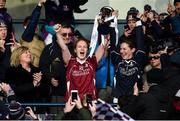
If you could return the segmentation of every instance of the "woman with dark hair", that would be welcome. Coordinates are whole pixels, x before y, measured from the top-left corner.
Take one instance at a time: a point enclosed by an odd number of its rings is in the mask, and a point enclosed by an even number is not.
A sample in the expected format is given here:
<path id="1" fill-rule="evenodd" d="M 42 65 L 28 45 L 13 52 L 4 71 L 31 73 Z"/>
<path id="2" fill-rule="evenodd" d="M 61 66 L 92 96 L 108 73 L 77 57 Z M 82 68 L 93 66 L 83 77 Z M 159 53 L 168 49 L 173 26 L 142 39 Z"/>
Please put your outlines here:
<path id="1" fill-rule="evenodd" d="M 141 79 L 143 67 L 145 62 L 144 42 L 143 37 L 143 33 L 142 24 L 140 20 L 136 22 L 136 25 L 135 38 L 127 37 L 122 38 L 122 41 L 120 41 L 120 49 L 116 49 L 115 47 L 117 47 L 115 45 L 111 44 L 111 49 L 112 49 L 111 53 L 112 61 L 116 68 L 116 71 L 114 85 L 112 92 L 113 97 L 118 98 L 121 105 L 119 106 L 123 106 L 126 104 L 124 104 L 128 99 L 128 98 L 134 94 L 135 96 L 138 93 L 137 82 Z M 136 47 L 134 43 L 134 42 L 136 42 Z M 135 40 L 135 41 L 133 40 L 134 38 Z M 119 50 L 118 52 L 116 51 Z"/>

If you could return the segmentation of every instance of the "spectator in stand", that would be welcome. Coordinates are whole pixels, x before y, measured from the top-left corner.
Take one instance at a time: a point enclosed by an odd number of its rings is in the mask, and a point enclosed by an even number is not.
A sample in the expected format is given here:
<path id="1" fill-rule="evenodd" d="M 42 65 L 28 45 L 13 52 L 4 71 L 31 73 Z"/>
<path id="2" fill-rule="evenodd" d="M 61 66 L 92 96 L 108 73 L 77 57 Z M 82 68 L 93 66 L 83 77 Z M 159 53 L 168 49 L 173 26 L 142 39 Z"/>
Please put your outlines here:
<path id="1" fill-rule="evenodd" d="M 0 92 L 4 94 L 5 98 L 8 102 L 6 102 L 2 100 L 0 100 L 0 120 L 7 120 L 8 118 L 9 112 L 8 108 L 5 104 L 5 103 L 9 103 L 14 100 L 16 100 L 14 93 L 15 92 L 11 89 L 10 85 L 2 82 L 1 84 L 0 82 L 0 87 L 1 91 Z"/>
<path id="2" fill-rule="evenodd" d="M 157 17 L 158 15 L 156 11 L 152 10 L 147 14 L 147 17 L 149 21 L 149 26 L 145 26 L 147 27 L 146 30 L 146 34 L 148 35 L 152 35 L 155 40 L 162 38 L 163 38 L 163 32 L 158 18 Z"/>
<path id="3" fill-rule="evenodd" d="M 151 44 L 149 55 L 149 61 L 152 68 L 152 69 L 147 72 L 147 80 L 149 83 L 158 84 L 162 83 L 161 81 L 165 79 L 163 78 L 167 75 L 164 75 L 163 71 L 165 70 L 163 69 L 167 69 L 171 66 L 170 62 L 170 58 L 172 54 L 179 50 L 177 49 L 179 48 L 173 37 L 165 39 L 164 39 L 160 41 L 152 43 L 154 44 L 152 46 Z"/>
<path id="4" fill-rule="evenodd" d="M 32 109 L 30 108 L 32 107 L 27 107 L 24 109 L 20 103 L 15 101 L 12 101 L 9 105 L 8 107 L 9 111 L 8 119 L 11 120 L 37 120 L 37 121 L 39 120 L 35 114 L 34 113 Z"/>
<path id="5" fill-rule="evenodd" d="M 6 23 L 7 25 L 7 32 L 8 30 L 7 36 L 8 42 L 12 42 L 15 40 L 11 40 L 12 36 L 12 33 L 15 33 L 13 31 L 12 18 L 7 12 L 7 8 L 5 8 L 6 2 L 6 0 L 0 0 L 0 17 L 2 17 Z"/>
<path id="6" fill-rule="evenodd" d="M 139 12 L 136 8 L 132 7 L 131 7 L 129 11 L 127 13 L 126 22 L 127 20 L 127 25 L 124 26 L 124 33 L 122 37 L 125 36 L 125 37 L 134 36 L 135 32 L 134 34 L 135 30 L 134 28 L 136 27 L 136 22 L 138 18 L 137 17 L 137 16 Z"/>
<path id="7" fill-rule="evenodd" d="M 168 20 L 169 18 L 169 24 L 171 25 L 173 34 L 178 36 L 180 39 L 180 26 L 179 28 L 180 24 L 180 0 L 174 0 L 174 2 L 175 10 L 173 6 L 174 5 L 168 4 L 168 6 L 167 10 L 169 14 L 170 14 Z"/>
<path id="8" fill-rule="evenodd" d="M 46 1 L 47 0 L 39 0 L 38 4 L 34 10 L 33 9 L 32 15 L 25 18 L 24 21 L 23 25 L 24 25 L 25 30 L 22 35 L 22 40 L 20 42 L 22 46 L 28 47 L 30 51 L 32 54 L 32 63 L 35 67 L 39 67 L 39 62 L 41 53 L 45 46 L 45 44 L 42 38 L 37 34 L 38 30 L 38 21 L 39 19 L 42 6 Z"/>
<path id="9" fill-rule="evenodd" d="M 66 91 L 66 71 L 63 60 L 62 55 L 62 51 L 57 42 L 55 37 L 51 44 L 47 45 L 44 49 L 41 55 L 40 60 L 40 69 L 41 69 L 43 74 L 47 80 L 49 84 L 50 85 L 51 85 L 52 92 L 51 93 L 51 102 L 64 102 L 64 98 Z M 63 24 L 61 29 L 61 33 L 63 40 L 68 47 L 72 55 L 74 55 L 73 44 L 75 38 L 76 40 L 76 37 L 74 35 L 74 29 L 68 24 Z M 54 109 L 56 107 L 52 107 L 51 110 L 52 113 L 58 113 L 61 108 L 57 107 L 58 108 Z"/>
<path id="10" fill-rule="evenodd" d="M 179 75 L 180 59 L 179 57 L 180 53 L 178 52 L 177 52 L 171 56 L 170 63 L 172 65 L 167 68 L 162 69 L 163 75 L 165 77 L 162 77 L 159 84 L 153 85 L 150 87 L 147 93 L 140 93 L 139 96 L 135 96 L 130 99 L 127 105 L 121 109 L 123 111 L 129 115 L 133 118 L 139 120 L 164 120 L 175 119 L 180 116 L 174 113 L 176 112 L 172 112 L 173 100 L 175 95 L 179 89 L 180 85 L 180 80 L 179 82 L 180 77 Z"/>
<path id="11" fill-rule="evenodd" d="M 11 53 L 17 46 L 18 48 L 17 44 L 13 43 L 8 40 L 7 35 L 8 32 L 6 23 L 3 18 L 0 17 L 0 82 L 4 80 L 5 73 L 10 64 L 9 64 Z"/>
<path id="12" fill-rule="evenodd" d="M 147 83 L 143 85 L 143 89 L 146 93 L 148 91 L 149 87 L 153 86 L 154 85 L 159 85 L 164 78 L 163 69 L 168 67 L 169 63 L 168 62 L 168 58 L 169 58 L 167 54 L 166 55 L 167 47 L 166 50 L 164 48 L 163 51 L 161 51 L 158 49 L 157 49 L 159 45 L 158 46 L 157 42 L 154 42 L 153 45 L 150 46 L 149 57 L 148 56 L 149 63 L 145 68 L 145 75 Z"/>
<path id="13" fill-rule="evenodd" d="M 18 101 L 17 103 L 16 100 L 16 99 L 14 91 L 12 90 L 9 84 L 4 83 L 0 83 L 0 88 L 3 90 L 1 90 L 4 94 L 6 96 L 6 100 L 9 102 L 6 102 L 10 105 L 6 106 L 5 105 L 5 104 L 1 102 L 0 101 L 2 108 L 1 106 L 0 112 L 2 112 L 0 117 L 1 121 L 3 118 L 3 120 L 7 119 L 14 120 L 38 120 L 36 115 L 34 113 L 30 107 L 26 107 L 30 110 L 27 110 L 27 113 L 25 110 Z"/>
<path id="14" fill-rule="evenodd" d="M 88 56 L 88 52 L 89 44 L 87 40 L 83 38 L 77 38 L 79 39 L 75 42 L 74 51 L 76 55 L 74 56 L 72 56 L 67 46 L 64 42 L 61 33 L 61 25 L 59 24 L 54 25 L 56 33 L 58 46 L 59 45 L 60 46 L 62 50 L 62 54 L 65 65 L 67 69 L 66 75 L 67 81 L 66 100 L 69 98 L 71 90 L 78 90 L 78 93 L 81 101 L 83 101 L 84 100 L 86 95 L 89 94 L 93 95 L 92 96 L 92 99 L 95 100 L 96 98 L 95 78 L 95 70 L 97 66 L 98 61 L 99 62 L 103 55 L 105 50 L 104 50 L 107 43 L 107 40 L 105 39 L 104 43 L 101 44 L 98 48 L 94 56 L 90 57 Z"/>
<path id="15" fill-rule="evenodd" d="M 21 46 L 13 51 L 12 56 L 11 54 L 10 65 L 11 65 L 7 71 L 5 77 L 5 82 L 10 84 L 14 91 L 15 91 L 17 98 L 18 101 L 24 103 L 30 103 L 45 102 L 49 96 L 50 90 L 49 86 L 47 85 L 39 68 L 35 67 L 31 64 L 31 54 L 28 48 L 23 46 Z"/>
<path id="16" fill-rule="evenodd" d="M 136 21 L 138 21 L 140 17 L 139 18 L 140 14 L 139 12 L 135 7 L 131 7 L 127 13 L 127 15 L 126 19 L 127 25 L 124 26 L 124 32 L 122 36 L 120 36 L 120 40 L 123 40 L 123 38 L 130 37 L 132 37 L 134 39 L 134 43 L 136 41 L 135 37 L 136 39 L 135 31 L 136 33 Z M 147 47 L 149 43 L 149 40 L 148 42 L 146 38 L 148 37 L 145 35 L 146 31 L 146 28 L 144 24 L 143 20 L 141 20 L 143 25 L 142 28 L 143 26 L 143 31 L 144 35 L 146 36 L 144 36 L 145 42 L 145 46 L 146 50 L 148 47 Z M 119 44 L 121 43 L 118 43 L 118 47 L 120 46 Z M 141 15 L 144 16 L 148 16 L 146 15 Z M 145 13 L 147 13 L 146 11 Z"/>

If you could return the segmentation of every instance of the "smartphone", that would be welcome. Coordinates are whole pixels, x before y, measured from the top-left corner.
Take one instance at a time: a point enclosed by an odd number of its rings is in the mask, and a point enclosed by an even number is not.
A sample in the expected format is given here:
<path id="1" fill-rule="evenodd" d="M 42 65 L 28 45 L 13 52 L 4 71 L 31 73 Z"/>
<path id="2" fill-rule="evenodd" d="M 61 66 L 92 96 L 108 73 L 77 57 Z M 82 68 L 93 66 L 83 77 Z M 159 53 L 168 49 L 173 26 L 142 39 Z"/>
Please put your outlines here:
<path id="1" fill-rule="evenodd" d="M 88 107 L 90 103 L 91 107 L 92 105 L 92 94 L 87 94 L 86 97 L 86 101 Z"/>
<path id="2" fill-rule="evenodd" d="M 72 103 L 74 100 L 77 100 L 78 90 L 71 90 Z"/>

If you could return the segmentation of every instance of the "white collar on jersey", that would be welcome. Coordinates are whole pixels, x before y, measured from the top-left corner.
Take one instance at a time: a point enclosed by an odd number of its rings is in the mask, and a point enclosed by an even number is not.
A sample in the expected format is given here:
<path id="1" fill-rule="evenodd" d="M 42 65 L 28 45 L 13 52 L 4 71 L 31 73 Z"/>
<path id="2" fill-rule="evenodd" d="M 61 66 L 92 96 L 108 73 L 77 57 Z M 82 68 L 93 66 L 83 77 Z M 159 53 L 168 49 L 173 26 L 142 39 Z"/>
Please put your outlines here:
<path id="1" fill-rule="evenodd" d="M 85 63 L 85 62 L 87 58 L 83 60 L 80 60 L 77 56 L 76 58 L 77 62 L 79 62 L 81 64 Z"/>

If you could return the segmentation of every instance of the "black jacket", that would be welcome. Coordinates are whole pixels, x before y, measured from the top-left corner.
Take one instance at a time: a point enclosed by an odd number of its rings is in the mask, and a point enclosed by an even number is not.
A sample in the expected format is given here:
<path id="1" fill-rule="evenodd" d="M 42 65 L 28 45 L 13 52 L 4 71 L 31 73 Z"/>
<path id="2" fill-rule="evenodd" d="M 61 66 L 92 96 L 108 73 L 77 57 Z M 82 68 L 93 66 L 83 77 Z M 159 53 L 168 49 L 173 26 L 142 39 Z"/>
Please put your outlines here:
<path id="1" fill-rule="evenodd" d="M 36 87 L 34 87 L 33 82 L 33 74 L 39 72 L 40 72 L 40 70 L 32 65 L 31 66 L 31 71 L 29 72 L 24 69 L 20 64 L 18 67 L 10 67 L 7 71 L 5 77 L 5 82 L 10 84 L 16 95 L 19 102 L 23 102 L 25 103 L 29 102 L 30 103 L 37 102 L 42 99 L 40 98 L 44 98 L 48 97 L 49 91 L 50 93 L 50 89 L 49 87 L 45 82 L 44 78 L 42 78 L 40 86 Z"/>
<path id="2" fill-rule="evenodd" d="M 0 50 L 0 82 L 4 80 L 5 73 L 10 64 L 9 61 L 10 61 L 11 53 L 11 48 L 10 50 L 11 45 L 6 45 L 8 43 L 5 43 L 5 50 L 6 51 L 2 52 Z"/>
<path id="3" fill-rule="evenodd" d="M 153 86 L 149 89 L 148 93 L 143 93 L 136 97 L 137 96 L 133 96 L 128 103 L 128 105 L 123 107 L 122 111 L 123 111 L 128 114 L 133 118 L 139 120 L 151 120 L 166 119 L 166 121 L 169 117 L 169 114 L 171 114 L 172 102 L 172 100 L 177 91 L 179 90 L 180 86 L 180 70 L 178 69 L 172 68 L 168 68 L 166 72 L 164 69 L 165 78 L 161 83 L 160 85 Z"/>
<path id="4" fill-rule="evenodd" d="M 40 60 L 40 65 L 39 65 L 42 72 L 47 80 L 50 86 L 51 84 L 51 78 L 53 77 L 57 80 L 59 80 L 59 86 L 57 87 L 53 87 L 52 85 L 52 94 L 64 96 L 66 91 L 66 69 L 63 60 L 61 50 L 59 46 L 54 39 L 53 43 L 50 44 L 45 47 L 41 55 Z M 72 51 L 73 53 L 73 45 L 71 42 L 69 45 L 68 43 L 68 47 L 71 53 Z"/>

